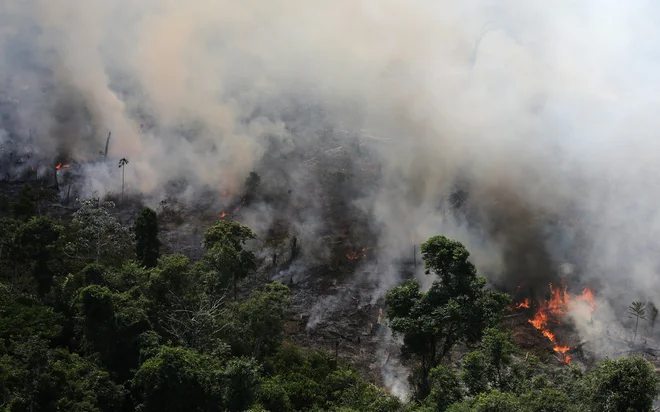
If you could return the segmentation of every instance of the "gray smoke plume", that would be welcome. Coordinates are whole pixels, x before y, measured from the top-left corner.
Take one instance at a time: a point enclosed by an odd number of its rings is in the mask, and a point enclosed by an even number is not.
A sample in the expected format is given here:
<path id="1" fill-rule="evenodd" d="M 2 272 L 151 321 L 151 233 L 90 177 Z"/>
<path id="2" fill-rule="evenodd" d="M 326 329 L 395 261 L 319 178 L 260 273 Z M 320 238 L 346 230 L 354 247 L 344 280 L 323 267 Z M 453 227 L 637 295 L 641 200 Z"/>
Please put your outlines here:
<path id="1" fill-rule="evenodd" d="M 0 93 L 2 164 L 31 153 L 32 158 L 87 161 L 88 190 L 118 191 L 117 167 L 96 162 L 111 130 L 110 157 L 131 159 L 125 171 L 129 188 L 158 197 L 174 181 L 186 186 L 181 192 L 191 201 L 204 193 L 238 192 L 250 170 L 259 170 L 271 192 L 291 191 L 283 207 L 265 206 L 250 219 L 261 226 L 285 217 L 296 223 L 303 244 L 314 250 L 314 259 L 325 260 L 332 232 L 344 230 L 342 224 L 325 224 L 333 207 L 367 222 L 367 234 L 379 243 L 373 251 L 385 262 L 408 256 L 412 237 L 418 241 L 440 232 L 466 243 L 479 270 L 493 283 L 510 291 L 520 285 L 534 294 L 545 293 L 548 284 L 566 275 L 573 286 L 594 285 L 608 323 L 620 321 L 620 309 L 633 299 L 659 301 L 660 220 L 655 209 L 659 199 L 657 89 L 659 67 L 658 7 L 654 2 L 576 1 L 548 2 L 469 0 L 464 2 L 376 0 L 301 1 L 293 0 L 200 0 L 88 1 L 0 0 Z M 349 171 L 367 168 L 378 164 L 379 180 L 352 188 L 342 180 Z M 385 276 L 372 278 L 379 297 L 400 279 L 390 270 Z M 343 203 L 330 204 L 333 190 L 350 190 Z"/>

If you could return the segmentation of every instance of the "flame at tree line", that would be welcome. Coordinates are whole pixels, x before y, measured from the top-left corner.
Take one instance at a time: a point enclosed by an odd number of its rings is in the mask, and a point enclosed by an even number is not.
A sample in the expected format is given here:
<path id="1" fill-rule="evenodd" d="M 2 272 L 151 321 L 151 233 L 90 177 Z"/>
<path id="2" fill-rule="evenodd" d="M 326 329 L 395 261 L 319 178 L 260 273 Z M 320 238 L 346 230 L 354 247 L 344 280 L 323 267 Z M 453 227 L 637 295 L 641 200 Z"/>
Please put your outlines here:
<path id="1" fill-rule="evenodd" d="M 59 170 L 63 168 L 67 168 L 71 165 L 67 164 L 58 163 L 56 166 L 56 169 Z"/>
<path id="2" fill-rule="evenodd" d="M 565 316 L 572 307 L 578 302 L 582 302 L 588 305 L 592 314 L 595 310 L 595 302 L 593 290 L 584 287 L 580 295 L 572 295 L 568 293 L 567 288 L 565 284 L 558 288 L 553 287 L 550 283 L 550 299 L 539 303 L 538 307 L 533 317 L 527 321 L 541 332 L 544 336 L 552 342 L 554 346 L 553 349 L 559 356 L 560 361 L 566 364 L 570 364 L 572 358 L 567 353 L 570 349 L 569 345 L 560 344 L 555 334 L 549 328 L 551 324 L 561 325 L 561 317 Z M 515 309 L 530 308 L 530 302 L 528 298 L 515 305 Z"/>
<path id="3" fill-rule="evenodd" d="M 228 215 L 237 213 L 245 203 L 245 199 L 242 199 L 241 204 L 236 207 L 236 208 L 229 212 L 227 212 L 223 211 L 219 216 L 220 219 L 222 219 L 228 216 Z M 222 193 L 224 194 L 228 193 L 226 191 Z"/>

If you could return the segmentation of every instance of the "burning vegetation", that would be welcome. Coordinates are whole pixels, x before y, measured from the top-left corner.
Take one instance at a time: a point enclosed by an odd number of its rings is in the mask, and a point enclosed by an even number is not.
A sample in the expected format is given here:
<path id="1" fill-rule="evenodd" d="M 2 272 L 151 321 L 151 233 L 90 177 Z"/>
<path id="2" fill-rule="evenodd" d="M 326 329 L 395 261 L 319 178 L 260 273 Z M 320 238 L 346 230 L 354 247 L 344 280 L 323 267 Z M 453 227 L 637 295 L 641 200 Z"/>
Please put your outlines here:
<path id="1" fill-rule="evenodd" d="M 354 261 L 355 261 L 368 258 L 367 257 L 367 253 L 365 252 L 369 249 L 367 248 L 363 248 L 356 251 L 350 251 L 346 252 L 346 256 L 349 260 Z"/>
<path id="2" fill-rule="evenodd" d="M 550 299 L 540 301 L 536 304 L 532 305 L 530 299 L 526 298 L 520 302 L 514 304 L 515 309 L 531 309 L 534 313 L 527 321 L 553 344 L 553 349 L 556 353 L 559 361 L 566 364 L 571 364 L 571 357 L 568 353 L 571 349 L 570 345 L 560 341 L 554 329 L 565 322 L 568 313 L 578 305 L 586 305 L 591 313 L 595 312 L 596 306 L 593 289 L 585 287 L 579 295 L 572 295 L 567 291 L 567 287 L 565 283 L 561 282 L 559 288 L 549 284 Z"/>

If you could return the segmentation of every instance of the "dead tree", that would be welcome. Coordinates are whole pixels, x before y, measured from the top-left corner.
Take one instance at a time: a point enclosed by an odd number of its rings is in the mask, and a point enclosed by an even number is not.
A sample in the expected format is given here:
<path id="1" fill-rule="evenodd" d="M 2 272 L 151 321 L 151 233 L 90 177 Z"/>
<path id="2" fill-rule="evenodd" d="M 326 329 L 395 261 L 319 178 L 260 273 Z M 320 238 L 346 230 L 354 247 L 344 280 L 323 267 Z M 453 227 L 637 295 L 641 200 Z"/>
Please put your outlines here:
<path id="1" fill-rule="evenodd" d="M 174 293 L 169 293 L 175 301 L 172 308 L 163 315 L 162 326 L 164 330 L 186 347 L 204 352 L 211 352 L 225 330 L 230 327 L 231 323 L 226 322 L 223 313 L 226 301 L 225 295 L 217 296 L 209 296 L 202 293 L 192 301 L 186 301 Z"/>
<path id="2" fill-rule="evenodd" d="M 649 316 L 650 316 L 649 320 L 652 331 L 654 328 L 655 322 L 659 313 L 658 309 L 652 302 L 648 302 L 647 306 L 649 309 Z"/>
<path id="3" fill-rule="evenodd" d="M 122 179 L 121 194 L 120 203 L 123 203 L 124 192 L 125 172 L 125 167 L 129 162 L 126 158 L 122 158 L 121 160 L 120 158 L 118 165 L 122 170 Z"/>
<path id="4" fill-rule="evenodd" d="M 111 135 L 111 132 L 109 132 L 109 133 L 106 140 L 104 155 L 104 161 L 107 160 L 108 151 L 109 147 L 109 143 Z"/>

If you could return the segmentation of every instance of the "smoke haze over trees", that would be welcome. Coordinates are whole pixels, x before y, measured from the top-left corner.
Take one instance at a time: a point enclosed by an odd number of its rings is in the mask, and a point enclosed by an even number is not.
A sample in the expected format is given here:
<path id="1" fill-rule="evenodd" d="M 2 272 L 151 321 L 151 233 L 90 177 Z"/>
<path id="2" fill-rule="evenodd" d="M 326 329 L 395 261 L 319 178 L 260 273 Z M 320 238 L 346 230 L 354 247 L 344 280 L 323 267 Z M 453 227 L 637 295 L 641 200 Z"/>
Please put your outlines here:
<path id="1" fill-rule="evenodd" d="M 160 366 L 169 358 L 185 366 L 206 362 L 207 348 L 218 345 L 225 305 L 252 314 L 256 309 L 242 301 L 240 282 L 262 277 L 292 286 L 316 279 L 316 290 L 344 289 L 335 295 L 308 297 L 299 317 L 310 337 L 349 306 L 382 308 L 387 292 L 415 277 L 420 295 L 433 290 L 433 276 L 425 276 L 418 245 L 440 234 L 470 250 L 469 263 L 486 282 L 479 287 L 526 298 L 533 305 L 547 300 L 550 283 L 573 296 L 594 289 L 594 306 L 575 305 L 561 313 L 576 342 L 594 355 L 618 357 L 630 336 L 641 346 L 656 339 L 653 327 L 660 298 L 660 252 L 658 112 L 660 6 L 648 1 L 539 3 L 520 0 L 415 1 L 383 0 L 342 0 L 318 2 L 295 0 L 196 0 L 92 1 L 2 0 L 0 12 L 0 214 L 13 219 L 0 221 L 0 258 L 12 261 L 0 273 L 13 279 L 11 288 L 77 321 L 83 312 L 103 316 L 104 331 L 85 323 L 89 335 L 57 347 L 79 344 L 83 358 L 53 353 L 33 360 L 42 366 L 61 361 L 83 375 L 98 368 L 85 358 L 100 336 L 118 338 L 138 330 L 149 340 L 142 301 L 129 305 L 135 313 L 118 310 L 138 290 L 166 316 L 153 327 L 177 337 L 184 350 L 163 350 L 159 341 L 146 350 L 153 361 L 142 375 L 141 400 L 147 404 L 156 396 L 148 380 L 165 372 Z M 154 215 L 118 219 L 134 202 L 180 220 L 161 249 Z M 213 399 L 230 399 L 216 390 L 228 379 L 198 371 L 182 377 Z M 238 336 L 249 336 L 252 356 L 273 351 L 276 343 L 250 333 L 272 320 L 257 319 L 250 331 L 230 329 Z M 498 380 L 473 383 L 500 391 L 476 403 L 509 402 L 508 391 Z M 109 348 L 96 348 L 112 375 L 128 373 Z M 210 215 L 220 220 L 204 250 L 199 245 L 207 228 L 191 218 Z M 627 318 L 630 302 L 644 303 L 650 320 Z M 222 367 L 247 376 L 258 369 L 249 361 L 227 364 Z M 208 298 L 193 285 L 202 285 L 231 294 Z M 428 367 L 428 379 L 454 379 L 449 372 Z M 44 342 L 30 342 L 23 358 L 37 357 Z M 486 368 L 481 355 L 470 352 L 474 372 Z M 428 386 L 430 396 L 456 398 L 456 394 Z M 379 350 L 398 342 L 389 335 L 379 338 Z M 270 387 L 273 405 L 284 402 L 279 391 Z M 114 289 L 105 279 L 106 275 L 123 286 Z M 143 356 L 135 346 L 130 348 L 134 360 Z M 108 393 L 122 392 L 112 384 L 105 386 Z M 54 288 L 61 288 L 57 299 L 49 300 Z M 90 199 L 78 210 L 76 199 Z M 282 298 L 280 288 L 266 292 Z M 115 269 L 106 274 L 96 264 Z"/>

